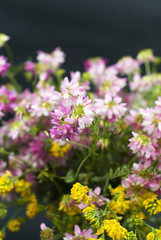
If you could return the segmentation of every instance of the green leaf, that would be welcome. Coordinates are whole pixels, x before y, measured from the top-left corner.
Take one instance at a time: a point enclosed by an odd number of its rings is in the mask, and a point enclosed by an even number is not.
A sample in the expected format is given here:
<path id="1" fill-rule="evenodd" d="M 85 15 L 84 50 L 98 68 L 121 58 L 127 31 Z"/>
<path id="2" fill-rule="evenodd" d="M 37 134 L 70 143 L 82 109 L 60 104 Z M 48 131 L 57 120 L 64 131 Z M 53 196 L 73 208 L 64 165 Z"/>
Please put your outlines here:
<path id="1" fill-rule="evenodd" d="M 0 210 L 0 219 L 4 219 L 6 217 L 7 213 L 7 209 L 3 208 L 1 209 Z"/>
<path id="2" fill-rule="evenodd" d="M 64 179 L 65 182 L 68 183 L 72 183 L 74 180 L 74 171 L 72 169 L 68 169 L 70 170 L 68 171 L 66 177 Z"/>
<path id="3" fill-rule="evenodd" d="M 8 159 L 8 157 L 10 153 L 5 150 L 4 148 L 0 148 L 0 158 L 1 158 L 5 161 L 9 160 Z"/>

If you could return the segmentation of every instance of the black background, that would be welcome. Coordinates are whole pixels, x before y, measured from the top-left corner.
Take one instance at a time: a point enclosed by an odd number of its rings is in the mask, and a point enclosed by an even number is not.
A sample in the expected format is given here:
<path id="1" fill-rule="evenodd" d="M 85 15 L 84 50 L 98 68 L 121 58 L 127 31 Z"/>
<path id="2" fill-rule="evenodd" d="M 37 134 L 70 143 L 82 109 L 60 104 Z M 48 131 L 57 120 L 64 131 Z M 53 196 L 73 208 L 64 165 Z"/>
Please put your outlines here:
<path id="1" fill-rule="evenodd" d="M 0 0 L 0 32 L 8 34 L 11 38 L 10 44 L 13 50 L 16 63 L 19 63 L 27 59 L 28 56 L 35 57 L 37 50 L 41 50 L 50 52 L 58 46 L 67 54 L 66 63 L 62 66 L 69 71 L 83 70 L 83 61 L 90 57 L 101 56 L 109 59 L 110 64 L 114 63 L 124 55 L 131 55 L 135 57 L 138 51 L 145 48 L 152 48 L 157 56 L 161 55 L 161 0 L 69 0 L 4 0 Z M 39 240 L 39 226 L 43 219 L 42 215 L 37 217 L 35 221 L 31 220 L 23 227 L 19 233 L 8 233 L 6 240 L 17 239 L 29 240 Z"/>

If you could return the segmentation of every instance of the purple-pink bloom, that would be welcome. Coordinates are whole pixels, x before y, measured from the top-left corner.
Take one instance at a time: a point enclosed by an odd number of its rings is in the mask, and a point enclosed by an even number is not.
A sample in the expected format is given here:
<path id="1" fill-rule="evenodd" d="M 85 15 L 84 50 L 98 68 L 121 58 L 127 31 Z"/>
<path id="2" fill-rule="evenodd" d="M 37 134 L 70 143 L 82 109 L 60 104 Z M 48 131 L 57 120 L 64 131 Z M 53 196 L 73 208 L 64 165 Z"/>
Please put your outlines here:
<path id="1" fill-rule="evenodd" d="M 149 158 L 151 155 L 155 150 L 153 146 L 152 145 L 150 137 L 147 136 L 143 134 L 140 134 L 133 132 L 132 133 L 134 137 L 130 139 L 129 138 L 130 144 L 127 146 L 129 146 L 133 153 L 138 153 L 138 156 L 145 156 L 145 158 Z"/>
<path id="2" fill-rule="evenodd" d="M 119 119 L 125 114 L 126 110 L 126 103 L 121 103 L 122 99 L 119 97 L 113 97 L 113 99 L 110 95 L 106 95 L 105 98 L 106 99 L 95 99 L 95 107 L 96 113 L 102 117 L 102 119 L 106 119 L 113 122 Z"/>
<path id="3" fill-rule="evenodd" d="M 64 107 L 66 106 L 62 105 L 61 110 L 57 109 L 55 109 L 55 111 L 50 113 L 53 119 L 51 121 L 54 126 L 53 127 L 50 131 L 51 136 L 55 139 L 53 140 L 61 140 L 63 141 L 67 139 L 72 140 L 74 139 L 74 135 L 79 132 L 77 127 L 74 124 L 75 120 L 70 118 L 71 112 L 71 108 L 70 106 Z"/>
<path id="4" fill-rule="evenodd" d="M 26 71 L 31 72 L 34 77 L 36 74 L 35 67 L 35 63 L 31 61 L 26 61 L 25 68 Z"/>
<path id="5" fill-rule="evenodd" d="M 8 59 L 2 55 L 0 55 L 0 74 L 1 76 L 5 76 L 8 69 L 10 67 L 10 63 L 7 62 Z"/>
<path id="6" fill-rule="evenodd" d="M 45 225 L 47 224 L 41 223 L 40 227 L 41 231 L 41 232 L 40 236 L 41 240 L 53 240 L 55 237 L 56 236 L 52 233 L 55 231 L 50 228 Z"/>
<path id="7" fill-rule="evenodd" d="M 104 201 L 109 202 L 109 199 L 106 198 L 102 195 L 100 195 L 101 191 L 101 188 L 100 187 L 96 187 L 93 192 L 91 191 L 88 192 L 88 194 L 91 200 L 90 201 L 88 204 L 84 205 L 84 201 L 79 204 L 78 207 L 81 209 L 83 209 L 90 205 L 91 203 L 95 205 L 96 207 L 97 208 L 103 205 L 104 205 Z"/>
<path id="8" fill-rule="evenodd" d="M 80 77 L 80 73 L 78 72 L 74 73 L 76 74 L 73 73 L 71 74 L 72 78 L 71 82 L 67 77 L 65 77 L 61 84 L 61 91 L 63 95 L 64 100 L 65 99 L 68 99 L 72 97 L 77 97 L 81 95 L 83 96 L 85 95 L 85 91 L 83 87 L 81 86 L 79 86 L 79 81 L 78 81 Z"/>
<path id="9" fill-rule="evenodd" d="M 130 56 L 125 56 L 127 57 L 124 57 L 118 61 L 119 62 L 115 65 L 118 70 L 119 71 L 121 75 L 125 75 L 132 74 L 139 68 L 140 62 L 140 61 L 134 59 Z"/>
<path id="10" fill-rule="evenodd" d="M 92 238 L 97 239 L 97 236 L 94 234 L 92 234 L 93 230 L 91 229 L 86 230 L 85 228 L 81 233 L 81 230 L 79 226 L 77 225 L 75 225 L 74 228 L 74 235 L 67 233 L 65 233 L 65 237 L 62 239 L 67 240 L 82 240 L 80 239 L 85 240 L 89 240 L 87 239 Z"/>

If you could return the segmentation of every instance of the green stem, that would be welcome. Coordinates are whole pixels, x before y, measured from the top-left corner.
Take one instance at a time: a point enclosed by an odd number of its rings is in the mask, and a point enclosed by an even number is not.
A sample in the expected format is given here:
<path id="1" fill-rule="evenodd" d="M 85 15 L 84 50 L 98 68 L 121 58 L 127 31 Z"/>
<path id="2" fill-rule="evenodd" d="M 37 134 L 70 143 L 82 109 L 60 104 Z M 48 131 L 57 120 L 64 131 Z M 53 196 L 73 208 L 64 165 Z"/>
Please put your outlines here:
<path id="1" fill-rule="evenodd" d="M 152 65 L 152 71 L 153 73 L 157 73 L 157 66 L 154 62 Z"/>
<path id="2" fill-rule="evenodd" d="M 11 64 L 14 65 L 14 60 L 12 51 L 10 46 L 9 46 L 6 42 L 4 46 L 8 56 L 8 58 Z"/>
<path id="3" fill-rule="evenodd" d="M 17 81 L 12 74 L 8 73 L 7 76 L 11 82 L 15 87 L 18 92 L 21 92 L 22 88 L 21 86 Z"/>
<path id="4" fill-rule="evenodd" d="M 145 64 L 146 75 L 152 74 L 151 73 L 150 66 L 150 62 L 146 61 Z"/>
<path id="5" fill-rule="evenodd" d="M 129 163 L 130 166 L 132 167 L 136 159 L 137 155 L 137 152 L 132 158 Z"/>
<path id="6" fill-rule="evenodd" d="M 81 168 L 88 158 L 89 158 L 90 154 L 90 152 L 83 160 L 80 164 L 75 174 L 74 180 L 76 180 L 77 177 L 79 173 Z"/>
<path id="7" fill-rule="evenodd" d="M 5 232 L 6 229 L 9 221 L 15 218 L 15 217 L 21 210 L 21 208 L 18 208 L 9 219 L 5 225 L 3 227 L 1 231 L 4 232 Z"/>
<path id="8" fill-rule="evenodd" d="M 89 149 L 91 148 L 87 146 L 82 144 L 77 143 L 72 141 L 66 140 L 65 142 L 67 143 L 74 144 L 81 147 Z"/>
<path id="9" fill-rule="evenodd" d="M 107 201 L 104 200 L 101 196 L 96 194 L 92 189 L 89 190 L 93 193 L 99 198 L 103 201 L 106 206 L 106 209 L 107 207 L 110 211 L 115 217 L 118 222 L 119 220 L 119 219 L 115 212 L 113 210 L 109 205 Z"/>
<path id="10" fill-rule="evenodd" d="M 129 84 L 132 80 L 132 74 L 127 74 L 128 78 L 128 79 Z"/>
<path id="11" fill-rule="evenodd" d="M 152 166 L 156 164 L 161 156 L 161 154 L 160 154 L 155 161 L 150 164 L 144 171 L 145 171 L 149 170 Z"/>
<path id="12" fill-rule="evenodd" d="M 63 194 L 63 193 L 59 185 L 55 180 L 56 179 L 52 179 L 52 181 L 57 189 L 61 197 Z"/>

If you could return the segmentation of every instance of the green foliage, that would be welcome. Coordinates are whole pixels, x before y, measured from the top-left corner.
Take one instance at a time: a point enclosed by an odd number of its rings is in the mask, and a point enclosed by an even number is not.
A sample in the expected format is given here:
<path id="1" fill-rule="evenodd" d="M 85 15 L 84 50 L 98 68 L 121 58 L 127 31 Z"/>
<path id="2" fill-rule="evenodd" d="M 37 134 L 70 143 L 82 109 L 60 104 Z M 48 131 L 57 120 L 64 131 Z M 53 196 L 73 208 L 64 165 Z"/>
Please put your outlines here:
<path id="1" fill-rule="evenodd" d="M 2 160 L 7 161 L 8 159 L 8 157 L 10 153 L 7 151 L 2 147 L 0 149 L 0 159 L 4 159 Z"/>

